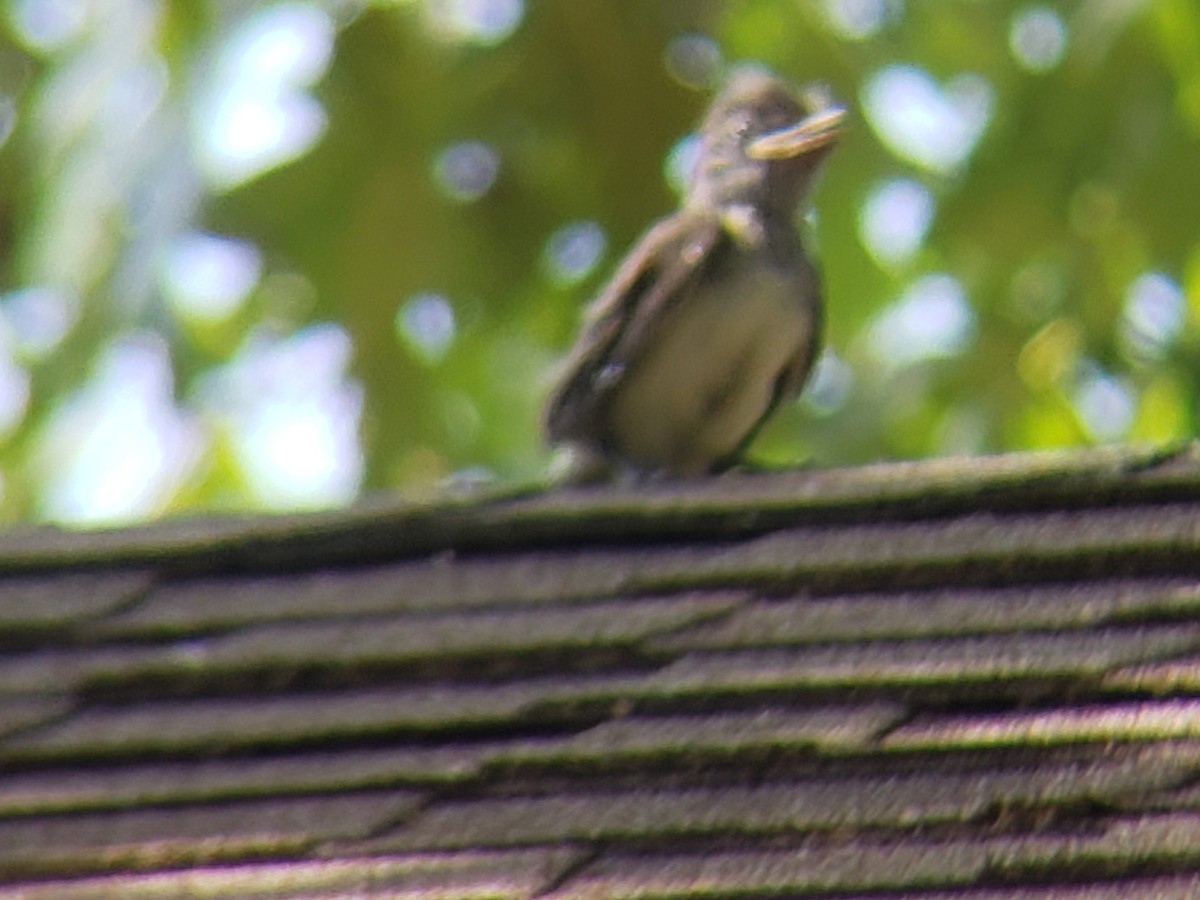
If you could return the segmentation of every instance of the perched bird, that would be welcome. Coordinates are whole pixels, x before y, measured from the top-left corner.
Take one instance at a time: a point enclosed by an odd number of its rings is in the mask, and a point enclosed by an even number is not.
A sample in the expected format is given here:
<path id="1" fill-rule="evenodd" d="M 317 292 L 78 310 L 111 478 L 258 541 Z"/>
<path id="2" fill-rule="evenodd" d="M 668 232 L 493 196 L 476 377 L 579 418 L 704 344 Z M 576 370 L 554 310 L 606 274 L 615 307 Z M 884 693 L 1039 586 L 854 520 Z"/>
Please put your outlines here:
<path id="1" fill-rule="evenodd" d="M 545 408 L 544 429 L 548 442 L 573 448 L 576 481 L 625 472 L 640 476 L 691 477 L 719 471 L 733 464 L 775 407 L 798 394 L 818 353 L 822 315 L 819 279 L 800 242 L 794 220 L 824 159 L 840 134 L 846 111 L 816 89 L 800 95 L 790 85 L 758 65 L 735 68 L 702 122 L 698 158 L 680 210 L 654 224 L 629 253 L 587 311 L 584 326 Z"/>

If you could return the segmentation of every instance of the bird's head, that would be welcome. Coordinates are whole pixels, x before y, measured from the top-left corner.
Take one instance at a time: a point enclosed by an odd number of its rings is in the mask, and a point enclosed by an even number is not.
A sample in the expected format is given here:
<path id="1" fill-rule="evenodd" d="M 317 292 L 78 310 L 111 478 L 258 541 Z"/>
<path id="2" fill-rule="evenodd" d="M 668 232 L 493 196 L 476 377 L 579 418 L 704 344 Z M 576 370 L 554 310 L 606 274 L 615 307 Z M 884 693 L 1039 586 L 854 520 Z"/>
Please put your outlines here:
<path id="1" fill-rule="evenodd" d="M 699 151 L 687 202 L 721 206 L 746 205 L 773 209 L 790 215 L 804 199 L 822 160 L 839 138 L 847 112 L 821 88 L 810 88 L 801 93 L 759 65 L 743 65 L 734 69 L 720 93 L 715 97 L 701 126 Z"/>

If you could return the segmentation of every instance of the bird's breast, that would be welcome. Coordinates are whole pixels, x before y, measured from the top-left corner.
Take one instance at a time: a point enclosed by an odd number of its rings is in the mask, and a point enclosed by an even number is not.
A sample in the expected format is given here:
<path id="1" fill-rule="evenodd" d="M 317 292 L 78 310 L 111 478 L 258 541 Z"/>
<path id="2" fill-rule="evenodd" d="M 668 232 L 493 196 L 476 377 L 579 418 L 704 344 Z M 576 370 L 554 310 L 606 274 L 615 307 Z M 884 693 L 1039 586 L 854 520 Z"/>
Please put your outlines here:
<path id="1" fill-rule="evenodd" d="M 791 362 L 811 345 L 815 323 L 815 286 L 799 273 L 782 270 L 749 256 L 733 260 L 717 278 L 693 284 L 623 374 L 621 385 L 614 391 L 607 428 L 619 454 L 640 468 L 696 476 L 711 470 L 715 463 L 735 452 L 771 405 L 780 375 Z"/>

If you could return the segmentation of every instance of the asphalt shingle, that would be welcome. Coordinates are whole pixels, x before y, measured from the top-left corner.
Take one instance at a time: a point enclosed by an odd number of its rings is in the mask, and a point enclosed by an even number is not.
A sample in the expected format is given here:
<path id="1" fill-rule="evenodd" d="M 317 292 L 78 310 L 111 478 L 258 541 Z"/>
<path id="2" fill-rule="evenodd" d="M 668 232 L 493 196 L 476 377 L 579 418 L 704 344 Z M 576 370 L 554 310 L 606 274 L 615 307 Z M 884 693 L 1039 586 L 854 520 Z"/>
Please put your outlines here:
<path id="1" fill-rule="evenodd" d="M 730 897 L 878 892 L 908 900 L 1199 896 L 1200 882 L 1200 457 L 1190 446 L 1172 454 L 1115 449 L 721 477 L 702 481 L 528 492 L 407 505 L 375 501 L 341 513 L 178 522 L 114 532 L 23 531 L 0 536 L 0 898 L 90 898 L 111 896 Z"/>

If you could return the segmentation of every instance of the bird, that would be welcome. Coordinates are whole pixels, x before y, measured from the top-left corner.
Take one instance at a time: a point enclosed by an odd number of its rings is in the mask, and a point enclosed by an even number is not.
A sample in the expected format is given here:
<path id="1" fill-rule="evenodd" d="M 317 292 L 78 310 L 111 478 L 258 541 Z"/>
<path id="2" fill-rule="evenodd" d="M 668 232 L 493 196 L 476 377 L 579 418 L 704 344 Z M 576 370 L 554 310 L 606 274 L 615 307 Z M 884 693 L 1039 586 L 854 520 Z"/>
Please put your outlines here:
<path id="1" fill-rule="evenodd" d="M 762 425 L 782 403 L 798 395 L 819 352 L 823 317 L 820 277 L 801 242 L 795 222 L 828 153 L 842 133 L 846 112 L 821 85 L 801 91 L 762 65 L 743 64 L 732 69 L 701 122 L 697 157 L 678 210 L 653 224 L 633 246 L 585 312 L 583 325 L 544 406 L 543 433 L 548 444 L 570 450 L 568 481 L 584 482 L 630 476 L 636 479 L 693 478 L 718 473 L 735 465 Z"/>

